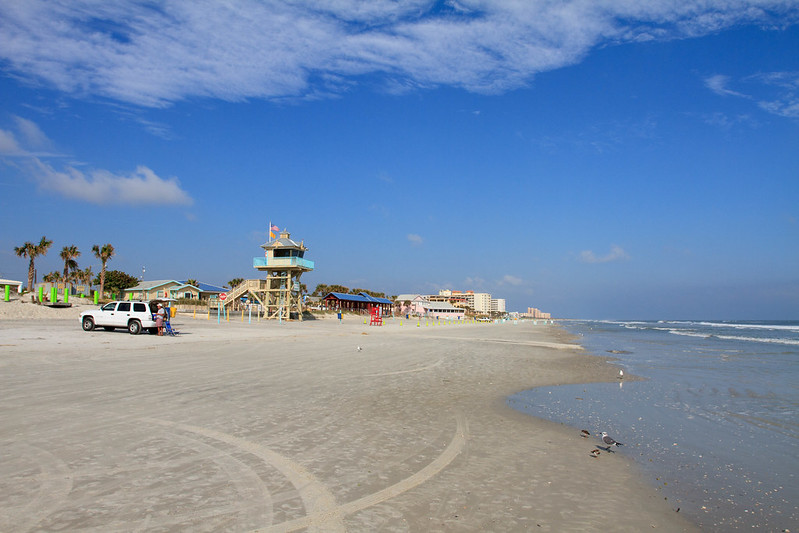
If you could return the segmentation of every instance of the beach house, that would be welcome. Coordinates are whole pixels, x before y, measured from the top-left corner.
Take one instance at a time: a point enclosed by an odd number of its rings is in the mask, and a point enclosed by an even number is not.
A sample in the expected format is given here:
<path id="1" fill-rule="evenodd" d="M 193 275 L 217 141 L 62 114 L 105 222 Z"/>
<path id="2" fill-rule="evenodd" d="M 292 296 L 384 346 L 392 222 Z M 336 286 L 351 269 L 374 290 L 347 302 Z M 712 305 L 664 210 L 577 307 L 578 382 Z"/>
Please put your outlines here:
<path id="1" fill-rule="evenodd" d="M 348 294 L 336 292 L 331 292 L 326 295 L 323 300 L 329 309 L 338 309 L 348 311 L 363 312 L 367 311 L 372 307 L 380 307 L 382 316 L 390 315 L 393 306 L 393 302 L 387 298 L 375 297 L 363 292 L 356 294 Z"/>
<path id="2" fill-rule="evenodd" d="M 134 287 L 124 290 L 125 299 L 134 300 L 149 300 L 167 298 L 171 298 L 175 299 L 182 298 L 195 299 L 199 300 L 201 291 L 199 287 L 194 286 L 178 280 L 154 280 L 152 281 L 142 281 Z"/>

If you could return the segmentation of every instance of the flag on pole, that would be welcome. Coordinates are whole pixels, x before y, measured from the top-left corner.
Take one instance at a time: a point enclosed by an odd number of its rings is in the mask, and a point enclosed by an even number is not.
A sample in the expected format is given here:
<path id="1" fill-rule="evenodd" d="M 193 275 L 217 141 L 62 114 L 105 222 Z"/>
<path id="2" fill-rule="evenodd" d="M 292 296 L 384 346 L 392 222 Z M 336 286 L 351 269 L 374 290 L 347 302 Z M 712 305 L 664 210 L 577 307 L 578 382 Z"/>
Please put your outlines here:
<path id="1" fill-rule="evenodd" d="M 277 234 L 273 233 L 279 231 L 279 229 L 276 225 L 272 225 L 270 221 L 269 232 L 270 238 L 275 239 Z"/>

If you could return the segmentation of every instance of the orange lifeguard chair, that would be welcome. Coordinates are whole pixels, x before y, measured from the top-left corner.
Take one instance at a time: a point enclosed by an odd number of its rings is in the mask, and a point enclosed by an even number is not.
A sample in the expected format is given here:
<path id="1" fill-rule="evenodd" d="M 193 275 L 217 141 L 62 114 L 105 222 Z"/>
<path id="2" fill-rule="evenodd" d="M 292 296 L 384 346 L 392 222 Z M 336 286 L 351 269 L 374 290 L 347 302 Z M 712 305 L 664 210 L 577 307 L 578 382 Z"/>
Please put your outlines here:
<path id="1" fill-rule="evenodd" d="M 383 324 L 380 306 L 373 306 L 373 305 L 369 307 L 370 315 L 370 326 L 375 325 L 382 326 Z"/>

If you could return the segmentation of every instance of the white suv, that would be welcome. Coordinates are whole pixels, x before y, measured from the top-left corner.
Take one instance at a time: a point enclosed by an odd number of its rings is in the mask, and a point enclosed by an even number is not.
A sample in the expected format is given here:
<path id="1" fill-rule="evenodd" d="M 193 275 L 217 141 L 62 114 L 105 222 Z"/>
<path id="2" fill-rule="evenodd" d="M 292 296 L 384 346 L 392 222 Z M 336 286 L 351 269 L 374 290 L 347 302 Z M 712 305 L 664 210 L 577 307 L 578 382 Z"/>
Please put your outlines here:
<path id="1" fill-rule="evenodd" d="M 139 334 L 143 328 L 153 333 L 157 331 L 156 323 L 153 319 L 153 312 L 148 303 L 140 301 L 116 301 L 104 304 L 101 308 L 82 312 L 79 319 L 84 331 L 91 331 L 98 325 L 108 331 L 118 328 L 125 328 L 133 335 Z"/>

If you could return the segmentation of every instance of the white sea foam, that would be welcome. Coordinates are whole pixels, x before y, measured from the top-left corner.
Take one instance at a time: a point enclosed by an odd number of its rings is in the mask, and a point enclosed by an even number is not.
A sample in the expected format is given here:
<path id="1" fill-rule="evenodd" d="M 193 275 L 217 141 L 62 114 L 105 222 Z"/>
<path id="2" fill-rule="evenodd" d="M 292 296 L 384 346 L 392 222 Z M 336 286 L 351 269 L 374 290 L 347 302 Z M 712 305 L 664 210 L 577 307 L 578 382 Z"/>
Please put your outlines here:
<path id="1" fill-rule="evenodd" d="M 799 339 L 776 338 L 762 337 L 754 337 L 731 335 L 725 335 L 711 334 L 700 332 L 693 330 L 669 329 L 668 332 L 675 335 L 703 338 L 713 338 L 736 341 L 753 342 L 780 344 L 795 346 L 799 346 Z"/>

